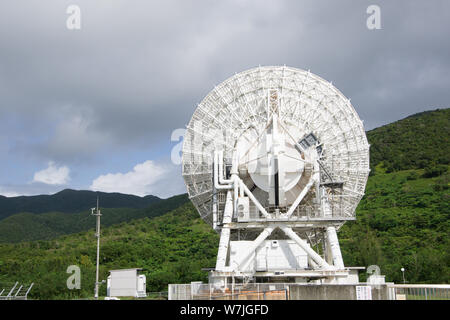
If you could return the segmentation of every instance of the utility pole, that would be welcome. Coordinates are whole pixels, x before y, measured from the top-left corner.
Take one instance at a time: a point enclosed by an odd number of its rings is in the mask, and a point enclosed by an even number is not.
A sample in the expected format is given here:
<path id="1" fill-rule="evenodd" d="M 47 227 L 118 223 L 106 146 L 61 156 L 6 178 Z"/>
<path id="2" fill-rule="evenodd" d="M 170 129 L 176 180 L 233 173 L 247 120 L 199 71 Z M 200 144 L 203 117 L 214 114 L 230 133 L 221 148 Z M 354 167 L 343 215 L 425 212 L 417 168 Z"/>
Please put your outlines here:
<path id="1" fill-rule="evenodd" d="M 101 214 L 99 208 L 99 199 L 97 196 L 97 207 L 91 209 L 91 215 L 95 216 L 97 217 L 96 228 L 97 246 L 96 267 L 96 273 L 95 292 L 95 299 L 98 300 L 99 284 L 99 261 L 100 241 L 100 220 Z"/>

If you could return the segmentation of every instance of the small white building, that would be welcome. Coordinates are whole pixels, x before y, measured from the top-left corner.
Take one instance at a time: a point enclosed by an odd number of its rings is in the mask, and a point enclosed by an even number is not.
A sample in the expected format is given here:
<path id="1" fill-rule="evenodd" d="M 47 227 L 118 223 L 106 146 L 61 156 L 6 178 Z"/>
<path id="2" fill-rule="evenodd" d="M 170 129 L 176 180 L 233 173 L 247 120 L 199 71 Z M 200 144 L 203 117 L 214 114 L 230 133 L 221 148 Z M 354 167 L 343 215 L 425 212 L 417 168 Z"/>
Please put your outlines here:
<path id="1" fill-rule="evenodd" d="M 146 276 L 138 273 L 144 269 L 138 268 L 131 269 L 110 270 L 110 274 L 107 279 L 107 297 L 134 297 L 139 298 L 146 297 Z"/>

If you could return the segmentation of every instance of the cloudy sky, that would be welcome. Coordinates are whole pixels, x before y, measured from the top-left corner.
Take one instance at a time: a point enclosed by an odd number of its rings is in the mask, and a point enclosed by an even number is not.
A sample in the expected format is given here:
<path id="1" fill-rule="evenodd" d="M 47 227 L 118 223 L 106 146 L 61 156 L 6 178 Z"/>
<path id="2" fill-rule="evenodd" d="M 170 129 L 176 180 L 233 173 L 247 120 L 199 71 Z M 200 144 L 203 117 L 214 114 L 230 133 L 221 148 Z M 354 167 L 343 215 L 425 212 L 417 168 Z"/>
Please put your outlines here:
<path id="1" fill-rule="evenodd" d="M 1 0 L 0 5 L 0 194 L 8 196 L 53 193 L 66 188 L 112 191 L 141 195 L 152 194 L 164 197 L 185 192 L 181 176 L 181 168 L 170 161 L 171 151 L 180 141 L 171 141 L 172 131 L 186 126 L 197 104 L 216 85 L 235 73 L 260 65 L 285 65 L 306 69 L 330 81 L 348 97 L 363 120 L 368 130 L 420 111 L 448 107 L 450 93 L 450 2 L 446 0 L 360 1 L 204 0 L 153 1 L 145 0 Z M 369 30 L 366 25 L 368 5 L 377 4 L 381 10 L 381 30 Z M 69 5 L 78 5 L 81 13 L 81 30 L 67 29 L 68 10 Z"/>

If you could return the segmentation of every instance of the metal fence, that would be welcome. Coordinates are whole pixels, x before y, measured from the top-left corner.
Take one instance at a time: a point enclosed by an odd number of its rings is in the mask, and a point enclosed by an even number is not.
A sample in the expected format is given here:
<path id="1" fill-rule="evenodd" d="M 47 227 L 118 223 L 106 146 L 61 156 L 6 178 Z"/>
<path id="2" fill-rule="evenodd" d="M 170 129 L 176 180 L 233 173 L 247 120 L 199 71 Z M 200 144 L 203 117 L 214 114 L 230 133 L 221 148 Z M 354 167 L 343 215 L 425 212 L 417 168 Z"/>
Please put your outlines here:
<path id="1" fill-rule="evenodd" d="M 164 292 L 147 292 L 147 297 L 145 298 L 152 300 L 167 300 L 168 298 L 168 292 L 166 291 Z"/>
<path id="2" fill-rule="evenodd" d="M 215 287 L 213 284 L 192 283 L 190 284 L 169 284 L 168 297 L 169 300 L 286 300 L 290 299 L 290 286 L 301 286 L 301 284 L 287 283 L 255 283 L 228 285 L 224 288 Z M 386 283 L 385 288 L 388 290 L 382 299 L 397 300 L 450 300 L 450 285 L 399 285 L 391 283 Z"/>
<path id="3" fill-rule="evenodd" d="M 171 300 L 288 300 L 289 294 L 289 283 L 250 283 L 245 285 L 241 284 L 230 284 L 223 288 L 216 287 L 212 284 L 207 284 L 194 283 L 190 284 L 169 284 L 168 299 Z"/>
<path id="4" fill-rule="evenodd" d="M 393 284 L 388 286 L 389 290 L 389 295 L 390 299 L 395 300 L 450 300 L 450 285 L 420 285 L 409 284 L 407 285 Z"/>
<path id="5" fill-rule="evenodd" d="M 15 282 L 14 284 L 10 284 L 0 283 L 0 300 L 27 300 L 28 295 L 32 288 L 34 284 L 35 283 L 27 284 L 29 285 L 19 284 L 19 282 Z"/>

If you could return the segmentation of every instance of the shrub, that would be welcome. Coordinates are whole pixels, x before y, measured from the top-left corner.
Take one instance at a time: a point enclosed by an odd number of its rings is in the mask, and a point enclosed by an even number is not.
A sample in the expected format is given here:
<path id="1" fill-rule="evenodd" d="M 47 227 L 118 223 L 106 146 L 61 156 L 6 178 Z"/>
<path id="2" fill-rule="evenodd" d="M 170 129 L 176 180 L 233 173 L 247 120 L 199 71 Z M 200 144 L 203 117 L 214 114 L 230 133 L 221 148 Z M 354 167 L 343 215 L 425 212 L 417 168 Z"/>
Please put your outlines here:
<path id="1" fill-rule="evenodd" d="M 445 173 L 447 172 L 447 166 L 445 165 L 437 165 L 433 164 L 426 167 L 424 172 L 423 177 L 428 178 L 440 176 Z"/>
<path id="2" fill-rule="evenodd" d="M 409 173 L 406 178 L 408 180 L 417 180 L 419 178 L 419 174 L 417 172 L 413 171 Z"/>

